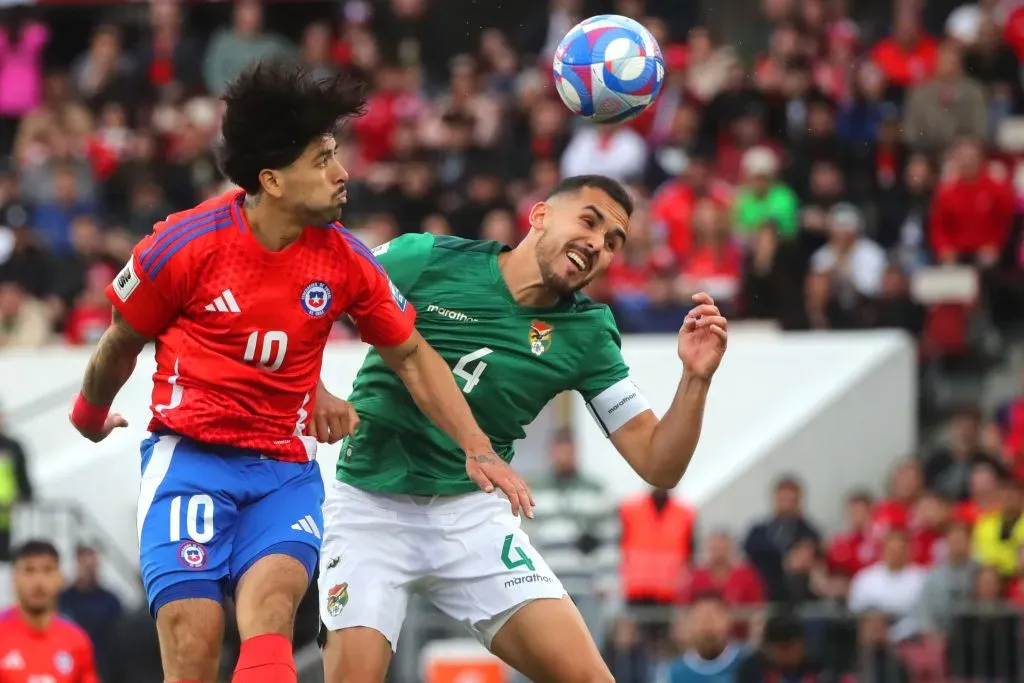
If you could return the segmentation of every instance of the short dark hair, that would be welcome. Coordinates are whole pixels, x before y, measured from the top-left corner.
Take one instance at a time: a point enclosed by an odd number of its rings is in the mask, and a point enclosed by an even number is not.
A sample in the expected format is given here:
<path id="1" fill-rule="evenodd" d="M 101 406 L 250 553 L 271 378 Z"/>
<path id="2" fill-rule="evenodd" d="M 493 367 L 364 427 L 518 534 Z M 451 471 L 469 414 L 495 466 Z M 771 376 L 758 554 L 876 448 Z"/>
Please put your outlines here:
<path id="1" fill-rule="evenodd" d="M 599 190 L 606 194 L 626 211 L 627 216 L 631 217 L 635 207 L 627 189 L 619 182 L 607 176 L 593 174 L 591 175 L 581 175 L 569 177 L 562 180 L 554 187 L 548 195 L 548 199 L 560 195 L 577 193 L 585 188 L 591 188 Z"/>
<path id="2" fill-rule="evenodd" d="M 12 562 L 17 563 L 19 560 L 37 557 L 50 557 L 59 562 L 60 558 L 59 553 L 55 546 L 51 542 L 39 539 L 30 539 L 15 549 L 12 555 Z"/>
<path id="3" fill-rule="evenodd" d="M 335 133 L 341 120 L 361 115 L 366 108 L 365 84 L 345 75 L 317 79 L 309 69 L 299 64 L 288 62 L 260 62 L 239 75 L 227 88 L 221 99 L 227 104 L 222 123 L 222 138 L 217 151 L 219 167 L 227 178 L 251 195 L 260 192 L 259 174 L 262 170 L 285 168 L 299 158 L 310 143 L 321 137 Z"/>

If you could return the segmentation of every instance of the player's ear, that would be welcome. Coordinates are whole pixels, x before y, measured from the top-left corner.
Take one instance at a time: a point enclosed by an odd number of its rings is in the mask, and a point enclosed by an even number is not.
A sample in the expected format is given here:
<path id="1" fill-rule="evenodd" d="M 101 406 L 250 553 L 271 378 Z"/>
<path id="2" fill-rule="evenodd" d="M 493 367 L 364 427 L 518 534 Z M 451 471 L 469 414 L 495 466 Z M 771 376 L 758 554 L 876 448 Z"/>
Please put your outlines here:
<path id="1" fill-rule="evenodd" d="M 279 172 L 269 169 L 265 169 L 260 172 L 259 178 L 261 186 L 264 192 L 276 199 L 281 197 L 283 193 L 283 179 Z"/>
<path id="2" fill-rule="evenodd" d="M 544 220 L 552 208 L 550 206 L 547 202 L 538 202 L 532 206 L 529 215 L 530 227 L 539 231 L 544 229 Z"/>

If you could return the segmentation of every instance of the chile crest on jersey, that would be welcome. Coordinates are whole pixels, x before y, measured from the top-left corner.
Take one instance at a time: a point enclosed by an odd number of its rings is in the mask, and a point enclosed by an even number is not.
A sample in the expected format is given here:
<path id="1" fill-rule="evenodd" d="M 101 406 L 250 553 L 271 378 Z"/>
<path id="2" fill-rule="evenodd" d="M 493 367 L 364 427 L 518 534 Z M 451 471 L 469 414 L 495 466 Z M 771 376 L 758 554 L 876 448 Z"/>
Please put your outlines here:
<path id="1" fill-rule="evenodd" d="M 332 298 L 332 292 L 329 286 L 325 282 L 319 281 L 315 281 L 308 284 L 304 289 L 300 298 L 301 304 L 306 313 L 312 317 L 317 318 L 322 317 L 329 310 Z"/>

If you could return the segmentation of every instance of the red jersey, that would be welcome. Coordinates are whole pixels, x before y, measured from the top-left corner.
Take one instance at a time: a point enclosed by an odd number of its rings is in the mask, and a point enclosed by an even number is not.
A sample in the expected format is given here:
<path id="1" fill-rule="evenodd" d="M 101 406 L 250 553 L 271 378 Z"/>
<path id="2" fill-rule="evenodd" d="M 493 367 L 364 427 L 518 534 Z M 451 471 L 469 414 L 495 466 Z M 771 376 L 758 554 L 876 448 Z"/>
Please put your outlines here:
<path id="1" fill-rule="evenodd" d="M 40 630 L 29 624 L 16 608 L 0 614 L 0 683 L 99 683 L 91 642 L 83 630 L 74 624 L 58 616 L 54 617 L 45 629 Z"/>
<path id="2" fill-rule="evenodd" d="M 912 507 L 912 503 L 908 503 L 894 499 L 886 499 L 876 506 L 872 514 L 872 533 L 877 540 L 882 540 L 889 530 L 896 529 L 909 530 Z"/>
<path id="3" fill-rule="evenodd" d="M 724 577 L 717 577 L 709 567 L 700 567 L 694 571 L 684 591 L 683 602 L 688 603 L 705 593 L 713 592 L 719 594 L 727 604 L 732 606 L 757 605 L 764 603 L 764 588 L 760 578 L 752 568 L 743 564 L 732 566 Z"/>
<path id="4" fill-rule="evenodd" d="M 129 262 L 105 292 L 116 309 L 137 332 L 155 338 L 157 368 L 153 378 L 151 431 L 170 430 L 202 442 L 252 449 L 278 460 L 304 462 L 314 458 L 317 445 L 305 435 L 308 416 L 312 413 L 324 348 L 334 322 L 346 313 L 354 320 L 363 341 L 371 345 L 394 346 L 406 341 L 414 330 L 415 310 L 392 283 L 369 249 L 339 224 L 306 228 L 297 241 L 279 252 L 268 251 L 253 237 L 241 207 L 245 193 L 235 190 L 167 218 L 136 246 Z"/>
<path id="5" fill-rule="evenodd" d="M 946 559 L 946 546 L 945 533 L 941 530 L 924 527 L 913 529 L 911 536 L 911 562 L 922 567 L 933 567 Z"/>
<path id="6" fill-rule="evenodd" d="M 831 572 L 850 578 L 862 569 L 878 561 L 880 554 L 880 543 L 874 534 L 861 531 L 840 533 L 829 543 L 826 553 L 826 561 Z"/>

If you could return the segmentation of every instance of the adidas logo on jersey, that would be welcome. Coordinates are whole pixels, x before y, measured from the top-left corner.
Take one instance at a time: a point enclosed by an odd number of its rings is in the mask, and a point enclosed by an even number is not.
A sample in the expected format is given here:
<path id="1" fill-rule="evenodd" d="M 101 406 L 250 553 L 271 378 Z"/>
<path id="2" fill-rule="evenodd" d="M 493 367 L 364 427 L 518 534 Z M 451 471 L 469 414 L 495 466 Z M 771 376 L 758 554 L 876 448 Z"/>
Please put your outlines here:
<path id="1" fill-rule="evenodd" d="M 223 291 L 221 295 L 217 297 L 209 304 L 205 306 L 205 310 L 214 312 L 242 313 L 230 289 Z"/>
<path id="2" fill-rule="evenodd" d="M 12 650 L 0 661 L 0 670 L 13 671 L 17 671 L 25 669 L 25 662 L 20 652 L 16 650 Z"/>
<path id="3" fill-rule="evenodd" d="M 461 312 L 440 307 L 434 304 L 429 304 L 427 310 L 428 313 L 435 313 L 440 316 L 458 322 L 478 322 L 478 320 L 467 315 Z"/>
<path id="4" fill-rule="evenodd" d="M 308 533 L 321 540 L 321 535 L 317 525 L 313 518 L 307 515 L 291 526 L 291 529 Z"/>

